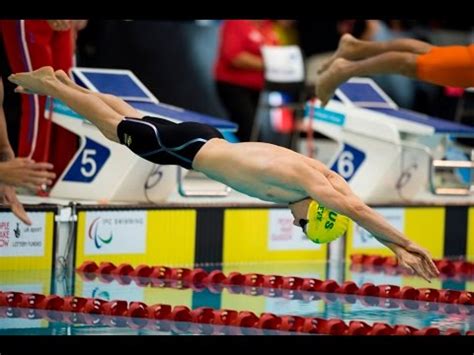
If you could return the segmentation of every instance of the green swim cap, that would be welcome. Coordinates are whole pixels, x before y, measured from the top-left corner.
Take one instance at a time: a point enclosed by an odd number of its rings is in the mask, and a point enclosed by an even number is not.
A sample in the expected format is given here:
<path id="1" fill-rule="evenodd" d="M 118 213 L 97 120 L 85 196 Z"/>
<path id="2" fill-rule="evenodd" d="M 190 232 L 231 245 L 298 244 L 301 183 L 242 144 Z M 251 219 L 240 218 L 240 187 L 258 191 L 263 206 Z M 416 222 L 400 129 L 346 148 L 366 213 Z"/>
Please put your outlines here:
<path id="1" fill-rule="evenodd" d="M 306 224 L 305 231 L 308 238 L 314 242 L 320 244 L 330 242 L 342 236 L 347 230 L 349 223 L 349 218 L 325 207 L 313 200 L 309 206 L 307 214 L 308 223 Z"/>

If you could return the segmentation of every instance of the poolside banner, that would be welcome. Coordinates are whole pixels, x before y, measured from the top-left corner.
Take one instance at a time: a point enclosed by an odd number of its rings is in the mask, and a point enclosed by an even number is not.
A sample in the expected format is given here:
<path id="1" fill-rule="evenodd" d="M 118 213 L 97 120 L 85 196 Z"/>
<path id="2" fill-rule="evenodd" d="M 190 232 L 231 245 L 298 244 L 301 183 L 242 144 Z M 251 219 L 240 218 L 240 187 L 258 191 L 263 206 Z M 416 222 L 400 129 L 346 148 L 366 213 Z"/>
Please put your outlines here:
<path id="1" fill-rule="evenodd" d="M 52 249 L 54 233 L 53 225 L 54 213 L 45 211 L 37 212 L 28 211 L 28 215 L 33 225 L 27 225 L 22 222 L 11 212 L 0 212 L 0 270 L 13 270 L 28 269 L 32 268 L 37 269 L 50 269 L 52 266 Z"/>
<path id="2" fill-rule="evenodd" d="M 44 249 L 45 231 L 45 213 L 31 213 L 30 218 L 32 222 L 31 226 L 26 225 L 19 220 L 11 213 L 0 213 L 0 256 L 43 256 L 45 251 Z"/>
<path id="3" fill-rule="evenodd" d="M 107 262 L 112 262 L 116 264 L 129 263 L 134 266 L 141 264 L 154 265 L 158 264 L 171 265 L 190 265 L 194 263 L 196 230 L 196 209 L 178 209 L 174 208 L 153 210 L 141 209 L 97 209 L 89 210 L 85 207 L 78 212 L 75 264 L 79 267 L 84 261 Z"/>
<path id="4" fill-rule="evenodd" d="M 356 224 L 354 224 L 353 245 L 354 248 L 380 248 L 385 249 L 385 246 L 382 244 L 368 232 L 368 231 Z M 404 219 L 405 209 L 403 208 L 376 208 L 375 210 L 384 217 L 384 219 L 388 222 L 399 231 L 404 232 L 405 218 Z"/>
<path id="5" fill-rule="evenodd" d="M 433 258 L 441 258 L 445 256 L 461 255 L 465 254 L 462 248 L 466 248 L 466 236 L 469 232 L 469 228 L 466 229 L 468 211 L 467 207 L 432 207 L 412 206 L 414 207 L 378 207 L 374 209 L 393 226 L 414 242 L 426 248 L 431 254 Z M 393 255 L 392 251 L 380 243 L 364 229 L 353 222 L 349 227 L 346 240 L 346 258 L 348 258 L 353 254 L 361 253 L 374 255 Z M 450 250 L 449 247 L 458 248 L 458 250 Z M 456 232 L 453 227 L 460 226 Z M 451 219 L 452 221 L 451 227 L 449 227 Z M 469 250 L 469 243 L 467 247 Z"/>
<path id="6" fill-rule="evenodd" d="M 293 225 L 293 221 L 294 219 L 291 213 L 288 209 L 269 209 L 268 230 L 268 250 L 317 250 L 321 248 L 321 245 L 314 243 L 307 238 L 300 227 Z"/>
<path id="7" fill-rule="evenodd" d="M 146 237 L 147 215 L 147 211 L 88 211 L 85 216 L 86 222 L 85 226 L 84 247 L 85 253 L 89 255 L 106 254 L 146 254 Z"/>

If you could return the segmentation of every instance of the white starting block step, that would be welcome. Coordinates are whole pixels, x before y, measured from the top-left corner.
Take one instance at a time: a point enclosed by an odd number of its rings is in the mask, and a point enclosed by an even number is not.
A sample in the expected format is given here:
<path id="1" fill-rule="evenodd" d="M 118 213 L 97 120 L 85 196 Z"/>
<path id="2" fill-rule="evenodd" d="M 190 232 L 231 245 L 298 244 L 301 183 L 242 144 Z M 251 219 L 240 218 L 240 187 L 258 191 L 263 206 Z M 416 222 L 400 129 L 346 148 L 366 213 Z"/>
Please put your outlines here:
<path id="1" fill-rule="evenodd" d="M 173 191 L 179 190 L 183 195 L 190 194 L 194 196 L 225 196 L 229 189 L 224 185 L 212 182 L 207 177 L 205 192 L 195 188 L 187 192 L 184 180 L 187 170 L 174 166 L 163 166 L 154 164 L 137 156 L 126 147 L 106 139 L 96 127 L 58 100 L 53 100 L 52 121 L 78 135 L 81 141 L 79 149 L 50 192 L 51 198 L 90 200 L 112 202 L 116 201 L 137 203 L 142 202 L 152 202 L 157 203 L 166 201 Z M 214 126 L 226 136 L 237 130 L 237 125 L 231 122 L 158 102 L 158 100 L 131 71 L 121 70 L 86 68 L 72 68 L 72 76 L 76 83 L 93 91 L 116 95 L 123 99 L 143 114 L 163 118 L 175 122 L 199 122 Z M 48 101 L 45 117 L 50 117 Z"/>
<path id="2" fill-rule="evenodd" d="M 368 203 L 393 203 L 413 201 L 424 202 L 435 201 L 441 198 L 440 194 L 462 195 L 465 202 L 474 202 L 474 164 L 474 156 L 466 155 L 461 161 L 445 160 L 446 155 L 449 149 L 465 150 L 466 154 L 470 152 L 454 143 L 452 137 L 474 137 L 474 128 L 407 110 L 401 109 L 369 78 L 353 78 L 339 87 L 334 97 L 324 109 L 317 99 L 306 104 L 305 123 L 311 118 L 313 129 L 336 142 L 336 149 L 322 153 L 331 169 L 342 175 L 356 192 Z M 470 180 L 461 188 L 438 186 L 438 170 L 448 168 L 458 170 L 463 168 Z"/>

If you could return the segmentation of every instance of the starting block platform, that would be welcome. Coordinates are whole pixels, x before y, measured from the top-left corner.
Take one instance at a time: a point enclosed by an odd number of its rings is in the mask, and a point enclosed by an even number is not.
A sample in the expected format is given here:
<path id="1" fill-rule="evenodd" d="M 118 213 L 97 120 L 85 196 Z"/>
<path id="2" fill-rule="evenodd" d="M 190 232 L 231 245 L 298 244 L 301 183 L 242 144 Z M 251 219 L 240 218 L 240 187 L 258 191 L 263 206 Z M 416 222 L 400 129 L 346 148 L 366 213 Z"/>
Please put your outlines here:
<path id="1" fill-rule="evenodd" d="M 185 183 L 185 177 L 188 171 L 176 166 L 163 166 L 154 164 L 143 159 L 134 154 L 126 147 L 110 141 L 103 136 L 97 128 L 59 100 L 53 99 L 51 111 L 51 101 L 46 104 L 46 117 L 51 117 L 52 121 L 74 133 L 80 137 L 80 147 L 63 173 L 50 191 L 50 197 L 55 198 L 89 200 L 112 202 L 116 201 L 137 203 L 144 202 L 152 203 L 163 202 L 177 189 L 183 196 L 226 196 L 229 190 L 227 186 L 210 180 L 193 172 L 192 175 L 209 181 L 205 184 L 206 191 L 190 187 L 189 182 Z M 130 70 L 123 70 L 87 68 L 72 68 L 71 73 L 76 83 L 92 91 L 110 94 L 120 97 L 144 115 L 155 116 L 175 122 L 198 122 L 211 125 L 221 131 L 226 138 L 233 139 L 232 133 L 237 130 L 237 125 L 232 122 L 161 103 Z"/>
<path id="2" fill-rule="evenodd" d="M 325 108 L 321 107 L 318 99 L 306 103 L 304 123 L 311 119 L 313 129 L 336 142 L 330 150 L 322 153 L 329 157 L 326 162 L 331 169 L 342 175 L 361 198 L 368 203 L 405 203 L 410 201 L 429 202 L 452 200 L 454 195 L 465 203 L 474 203 L 474 153 L 469 148 L 458 145 L 453 138 L 460 137 L 474 137 L 474 128 L 457 123 L 399 108 L 374 81 L 368 78 L 353 78 L 338 88 L 334 96 Z M 451 170 L 463 179 L 465 186 L 442 184 L 439 171 Z M 453 148 L 458 154 L 459 160 L 448 159 Z"/>

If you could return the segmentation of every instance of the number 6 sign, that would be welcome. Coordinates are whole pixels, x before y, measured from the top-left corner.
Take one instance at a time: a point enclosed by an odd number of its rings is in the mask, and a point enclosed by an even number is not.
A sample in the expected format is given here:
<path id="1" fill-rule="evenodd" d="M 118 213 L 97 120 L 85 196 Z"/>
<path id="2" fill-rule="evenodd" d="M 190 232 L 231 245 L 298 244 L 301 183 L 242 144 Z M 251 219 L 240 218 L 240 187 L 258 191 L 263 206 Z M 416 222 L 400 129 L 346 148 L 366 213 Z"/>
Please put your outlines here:
<path id="1" fill-rule="evenodd" d="M 365 159 L 366 156 L 364 152 L 354 147 L 347 144 L 344 144 L 343 148 L 340 153 L 336 160 L 330 169 L 341 175 L 346 181 L 350 181 L 350 180 L 354 175 Z"/>

